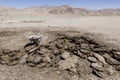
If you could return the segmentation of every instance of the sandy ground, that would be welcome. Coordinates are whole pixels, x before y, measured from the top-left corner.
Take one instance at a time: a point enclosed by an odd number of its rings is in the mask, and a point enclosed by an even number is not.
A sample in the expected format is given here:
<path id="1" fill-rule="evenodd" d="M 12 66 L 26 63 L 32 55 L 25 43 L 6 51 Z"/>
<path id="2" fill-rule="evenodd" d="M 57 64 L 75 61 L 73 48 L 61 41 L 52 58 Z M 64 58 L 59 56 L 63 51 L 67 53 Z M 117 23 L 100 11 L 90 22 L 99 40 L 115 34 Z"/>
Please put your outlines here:
<path id="1" fill-rule="evenodd" d="M 103 35 L 102 36 L 102 39 L 106 41 L 104 42 L 111 43 L 115 44 L 119 46 L 120 46 L 120 16 L 113 16 L 115 17 L 108 16 L 110 17 L 103 16 L 97 17 L 99 16 L 93 16 L 83 17 L 85 16 L 77 17 L 73 17 L 55 16 L 20 16 L 14 15 L 16 16 L 0 16 L 0 49 L 4 49 L 2 48 L 14 50 L 17 49 L 22 48 L 28 41 L 27 37 L 31 34 L 39 32 L 43 33 L 45 31 L 63 31 L 70 30 L 77 31 L 94 33 Z M 1 66 L 0 73 L 0 80 L 41 80 L 56 80 L 58 76 L 57 74 L 55 75 L 51 75 L 52 73 L 52 71 L 46 75 L 47 73 L 48 72 L 41 73 L 38 71 L 35 72 L 33 71 L 38 69 L 34 69 L 26 67 L 21 66 L 9 67 L 4 66 L 0 65 Z M 66 78 L 61 78 L 57 80 L 69 80 L 64 76 Z M 50 76 L 51 78 L 52 79 L 45 78 L 47 77 L 45 76 Z M 56 79 L 53 79 L 54 76 L 57 76 Z M 117 79 L 112 79 L 115 80 L 119 80 Z M 93 80 L 95 79 L 90 79 Z"/>
<path id="2" fill-rule="evenodd" d="M 12 45 L 19 48 L 17 44 L 17 47 L 14 42 L 16 41 L 20 43 L 21 43 L 21 45 L 19 44 L 21 47 L 27 42 L 25 42 L 26 36 L 29 36 L 34 28 L 36 30 L 38 31 L 41 30 L 44 32 L 46 30 L 52 31 L 61 30 L 75 30 L 84 32 L 88 32 L 102 34 L 103 39 L 107 42 L 110 43 L 112 43 L 118 45 L 120 44 L 120 22 L 120 16 L 113 16 L 115 17 L 109 16 L 91 16 L 85 17 L 87 16 L 76 17 L 72 17 L 66 16 L 68 17 L 62 16 L 34 16 L 36 15 L 28 16 L 24 16 L 26 15 L 20 16 L 17 15 L 13 16 L 0 16 L 0 30 L 1 34 L 0 38 L 2 41 L 2 43 L 1 43 L 3 47 L 7 47 L 5 45 L 9 46 L 11 48 Z M 7 39 L 7 38 L 2 36 L 2 33 L 6 33 L 6 32 L 3 31 L 7 31 L 7 35 L 6 36 L 10 35 L 11 34 L 17 34 L 17 36 L 13 35 L 11 36 L 13 37 L 8 38 L 10 42 L 8 44 Z M 10 33 L 12 31 L 15 33 Z M 19 33 L 19 37 L 17 37 L 18 35 Z M 24 36 L 24 40 L 23 38 Z"/>

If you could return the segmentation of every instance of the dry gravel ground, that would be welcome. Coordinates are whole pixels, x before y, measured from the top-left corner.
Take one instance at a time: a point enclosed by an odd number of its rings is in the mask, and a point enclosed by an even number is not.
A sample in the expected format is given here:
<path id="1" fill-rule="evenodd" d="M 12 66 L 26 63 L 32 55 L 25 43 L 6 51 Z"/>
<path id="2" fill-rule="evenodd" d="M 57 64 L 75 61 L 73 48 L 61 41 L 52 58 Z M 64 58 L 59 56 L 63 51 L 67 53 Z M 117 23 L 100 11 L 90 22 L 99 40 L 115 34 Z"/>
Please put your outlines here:
<path id="1" fill-rule="evenodd" d="M 120 16 L 91 16 L 87 17 L 83 16 L 79 17 L 73 17 L 55 16 L 38 16 L 34 15 L 28 16 L 25 15 L 21 16 L 16 15 L 14 16 L 0 16 L 0 49 L 7 49 L 14 50 L 22 48 L 28 42 L 27 37 L 28 36 L 34 33 L 43 33 L 49 31 L 79 31 L 82 33 L 86 33 L 94 34 L 98 36 L 101 36 L 97 39 L 104 41 L 105 43 L 109 43 L 113 44 L 117 47 L 119 47 L 120 45 L 120 23 Z M 75 78 L 77 77 L 72 77 L 75 79 L 72 79 L 68 76 L 66 72 L 64 72 L 64 74 L 59 72 L 59 71 L 51 69 L 42 70 L 35 68 L 33 68 L 26 66 L 21 65 L 11 66 L 0 65 L 0 80 L 79 80 Z M 116 76 L 112 76 L 105 79 L 107 80 L 119 80 L 120 76 L 118 73 Z M 49 34 L 45 34 L 44 40 L 49 40 Z M 87 79 L 89 80 L 97 80 L 96 76 L 91 78 Z M 81 78 L 80 80 L 82 80 Z M 87 80 L 86 78 L 85 80 Z M 45 41 L 44 42 L 45 44 Z"/>

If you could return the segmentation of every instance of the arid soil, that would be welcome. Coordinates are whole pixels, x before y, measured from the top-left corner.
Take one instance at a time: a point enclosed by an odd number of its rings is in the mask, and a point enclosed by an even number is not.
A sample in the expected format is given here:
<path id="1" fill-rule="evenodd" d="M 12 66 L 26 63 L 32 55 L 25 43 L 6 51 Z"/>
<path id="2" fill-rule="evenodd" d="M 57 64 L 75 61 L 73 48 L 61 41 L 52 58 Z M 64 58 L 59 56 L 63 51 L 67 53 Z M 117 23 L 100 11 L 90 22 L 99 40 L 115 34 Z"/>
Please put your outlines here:
<path id="1" fill-rule="evenodd" d="M 119 24 L 120 18 L 119 16 L 113 17 L 107 17 L 103 16 L 99 17 L 94 16 L 78 17 L 53 16 L 19 16 L 15 15 L 17 16 L 0 16 L 0 68 L 1 66 L 0 73 L 0 80 L 119 80 L 120 76 L 120 48 L 119 50 L 120 44 L 120 40 L 119 33 L 120 35 L 119 29 L 120 31 Z M 31 50 L 30 48 L 35 46 L 31 46 L 26 48 L 23 47 L 28 43 L 29 43 L 28 36 L 32 34 L 37 34 L 35 33 L 40 33 L 44 35 L 42 39 L 41 46 L 36 49 L 32 51 Z"/>

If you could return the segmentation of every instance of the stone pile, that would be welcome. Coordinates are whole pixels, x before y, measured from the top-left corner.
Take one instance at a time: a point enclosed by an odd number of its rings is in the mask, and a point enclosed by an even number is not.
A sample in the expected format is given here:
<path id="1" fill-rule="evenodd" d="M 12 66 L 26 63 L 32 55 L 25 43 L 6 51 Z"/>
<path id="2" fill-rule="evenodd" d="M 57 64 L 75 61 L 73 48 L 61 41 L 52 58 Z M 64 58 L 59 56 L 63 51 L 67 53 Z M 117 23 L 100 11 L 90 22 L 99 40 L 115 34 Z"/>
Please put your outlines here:
<path id="1" fill-rule="evenodd" d="M 68 71 L 69 74 L 71 75 L 75 75 L 79 77 L 84 77 L 88 76 L 92 74 L 95 75 L 100 78 L 103 78 L 110 75 L 110 76 L 116 74 L 114 73 L 119 73 L 120 69 L 120 52 L 119 52 L 104 45 L 102 45 L 98 43 L 94 40 L 89 37 L 81 36 L 71 36 L 73 37 L 63 35 L 62 36 L 58 36 L 52 41 L 51 41 L 46 45 L 42 45 L 39 47 L 32 50 L 34 51 L 28 52 L 32 49 L 26 51 L 22 50 L 18 50 L 14 51 L 4 50 L 0 52 L 0 64 L 5 65 L 11 66 L 19 64 L 22 64 L 27 65 L 31 67 L 46 68 L 55 68 L 59 70 L 63 70 Z"/>

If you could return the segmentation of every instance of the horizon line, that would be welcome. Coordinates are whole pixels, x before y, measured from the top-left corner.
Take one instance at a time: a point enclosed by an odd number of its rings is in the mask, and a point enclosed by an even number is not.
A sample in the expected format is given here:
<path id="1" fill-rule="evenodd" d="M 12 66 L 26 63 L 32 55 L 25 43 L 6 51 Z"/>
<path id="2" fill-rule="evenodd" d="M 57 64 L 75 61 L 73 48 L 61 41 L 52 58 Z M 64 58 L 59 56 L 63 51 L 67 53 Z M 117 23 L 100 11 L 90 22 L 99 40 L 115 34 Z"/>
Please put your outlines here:
<path id="1" fill-rule="evenodd" d="M 20 8 L 19 6 L 19 8 L 14 6 L 2 5 L 0 5 L 0 7 L 5 7 L 18 9 L 22 9 L 34 7 L 44 7 L 42 6 L 54 7 L 67 6 L 69 6 L 73 8 L 82 8 L 92 10 L 96 10 L 109 9 L 120 9 L 120 7 L 114 8 L 109 7 L 97 9 L 92 9 L 85 7 L 79 7 L 71 5 L 65 4 L 61 5 L 35 5 L 23 7 Z"/>

